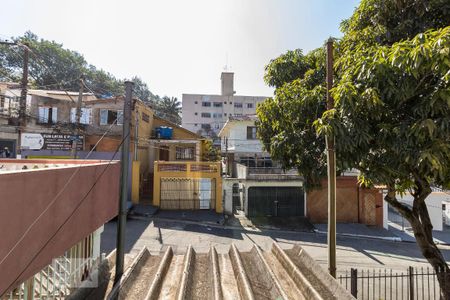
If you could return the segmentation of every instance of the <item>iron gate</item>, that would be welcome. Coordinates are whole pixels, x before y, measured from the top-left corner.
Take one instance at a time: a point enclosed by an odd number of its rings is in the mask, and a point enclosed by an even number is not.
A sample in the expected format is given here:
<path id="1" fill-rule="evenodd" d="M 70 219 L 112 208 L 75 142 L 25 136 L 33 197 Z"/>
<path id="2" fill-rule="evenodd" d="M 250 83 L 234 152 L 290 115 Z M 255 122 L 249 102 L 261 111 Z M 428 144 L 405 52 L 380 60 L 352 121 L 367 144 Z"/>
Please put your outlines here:
<path id="1" fill-rule="evenodd" d="M 215 209 L 216 191 L 216 184 L 215 179 L 205 178 L 161 178 L 160 201 L 160 209 L 176 210 L 180 210 L 184 209 L 188 210 L 205 209 Z"/>
<path id="2" fill-rule="evenodd" d="M 298 187 L 250 187 L 248 190 L 248 217 L 269 216 L 287 217 L 290 216 L 304 216 L 304 194 L 302 188 Z"/>

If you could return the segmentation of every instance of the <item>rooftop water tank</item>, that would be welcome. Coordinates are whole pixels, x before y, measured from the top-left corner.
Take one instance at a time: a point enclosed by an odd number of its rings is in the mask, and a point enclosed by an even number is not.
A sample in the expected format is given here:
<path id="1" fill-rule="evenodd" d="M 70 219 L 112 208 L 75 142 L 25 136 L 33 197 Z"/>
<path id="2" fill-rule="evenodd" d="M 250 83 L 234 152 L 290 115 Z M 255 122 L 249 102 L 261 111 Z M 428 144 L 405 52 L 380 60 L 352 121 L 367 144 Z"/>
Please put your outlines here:
<path id="1" fill-rule="evenodd" d="M 171 127 L 164 126 L 160 126 L 155 129 L 155 131 L 157 139 L 172 139 L 173 133 L 173 128 Z"/>

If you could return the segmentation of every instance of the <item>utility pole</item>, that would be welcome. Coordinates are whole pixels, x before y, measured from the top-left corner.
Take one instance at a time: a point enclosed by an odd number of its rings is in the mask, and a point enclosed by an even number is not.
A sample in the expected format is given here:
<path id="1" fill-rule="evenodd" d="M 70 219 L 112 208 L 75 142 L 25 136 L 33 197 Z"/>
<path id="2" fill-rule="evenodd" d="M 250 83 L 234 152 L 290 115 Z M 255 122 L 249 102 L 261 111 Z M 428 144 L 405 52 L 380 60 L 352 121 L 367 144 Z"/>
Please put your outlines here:
<path id="1" fill-rule="evenodd" d="M 328 235 L 327 233 L 328 241 L 328 266 L 330 275 L 336 278 L 336 160 L 334 135 L 327 134 L 326 138 L 327 158 L 328 188 Z M 327 56 L 326 74 L 327 86 L 327 110 L 334 109 L 334 101 L 330 93 L 333 86 L 333 40 L 330 36 L 326 44 Z"/>
<path id="2" fill-rule="evenodd" d="M 27 95 L 28 75 L 29 50 L 28 48 L 25 44 L 24 46 L 23 69 L 21 85 L 20 109 L 19 113 L 20 121 L 21 126 L 26 126 L 26 99 Z"/>
<path id="3" fill-rule="evenodd" d="M 84 79 L 83 75 L 81 75 L 79 81 L 79 92 L 77 104 L 75 117 L 76 135 L 73 140 L 72 143 L 72 155 L 74 159 L 76 158 L 77 154 L 78 136 L 79 138 L 80 132 L 81 114 L 82 98 L 83 100 L 84 84 L 83 79 Z"/>
<path id="4" fill-rule="evenodd" d="M 21 140 L 22 132 L 26 126 L 26 108 L 28 77 L 29 50 L 28 45 L 23 45 L 24 52 L 23 61 L 23 68 L 21 84 L 21 95 L 19 103 L 19 119 L 18 140 L 18 144 L 16 157 L 21 158 Z"/>
<path id="5" fill-rule="evenodd" d="M 126 94 L 124 103 L 123 124 L 123 141 L 121 155 L 121 182 L 118 219 L 117 234 L 116 257 L 116 268 L 114 281 L 115 283 L 119 282 L 123 274 L 124 266 L 125 231 L 126 221 L 128 192 L 129 166 L 130 144 L 130 132 L 132 97 L 133 82 L 129 81 L 125 81 L 125 88 Z"/>

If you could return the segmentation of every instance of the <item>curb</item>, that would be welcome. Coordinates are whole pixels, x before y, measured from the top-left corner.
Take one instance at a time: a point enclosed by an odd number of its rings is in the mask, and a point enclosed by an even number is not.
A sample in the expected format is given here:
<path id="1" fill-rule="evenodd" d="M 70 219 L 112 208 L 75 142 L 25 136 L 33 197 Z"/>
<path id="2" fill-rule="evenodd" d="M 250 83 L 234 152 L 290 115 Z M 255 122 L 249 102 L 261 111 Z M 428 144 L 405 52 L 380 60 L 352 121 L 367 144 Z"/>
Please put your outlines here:
<path id="1" fill-rule="evenodd" d="M 340 233 L 336 233 L 336 235 L 343 236 L 345 236 L 359 238 L 376 239 L 390 241 L 399 242 L 403 242 L 403 240 L 399 237 L 392 237 L 374 236 L 358 234 Z M 319 234 L 323 234 L 326 235 L 327 233 L 328 232 L 317 230 L 319 229 L 315 229 L 314 232 Z"/>

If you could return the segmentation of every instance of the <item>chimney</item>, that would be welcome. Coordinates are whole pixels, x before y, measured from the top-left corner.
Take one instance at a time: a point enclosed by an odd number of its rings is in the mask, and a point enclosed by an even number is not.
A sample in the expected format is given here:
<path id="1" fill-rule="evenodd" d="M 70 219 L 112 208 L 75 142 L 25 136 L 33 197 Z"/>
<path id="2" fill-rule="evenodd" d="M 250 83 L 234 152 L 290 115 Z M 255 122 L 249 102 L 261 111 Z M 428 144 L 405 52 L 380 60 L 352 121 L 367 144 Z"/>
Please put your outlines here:
<path id="1" fill-rule="evenodd" d="M 234 73 L 232 72 L 222 72 L 221 75 L 221 94 L 225 96 L 232 96 L 235 94 L 234 87 Z"/>

